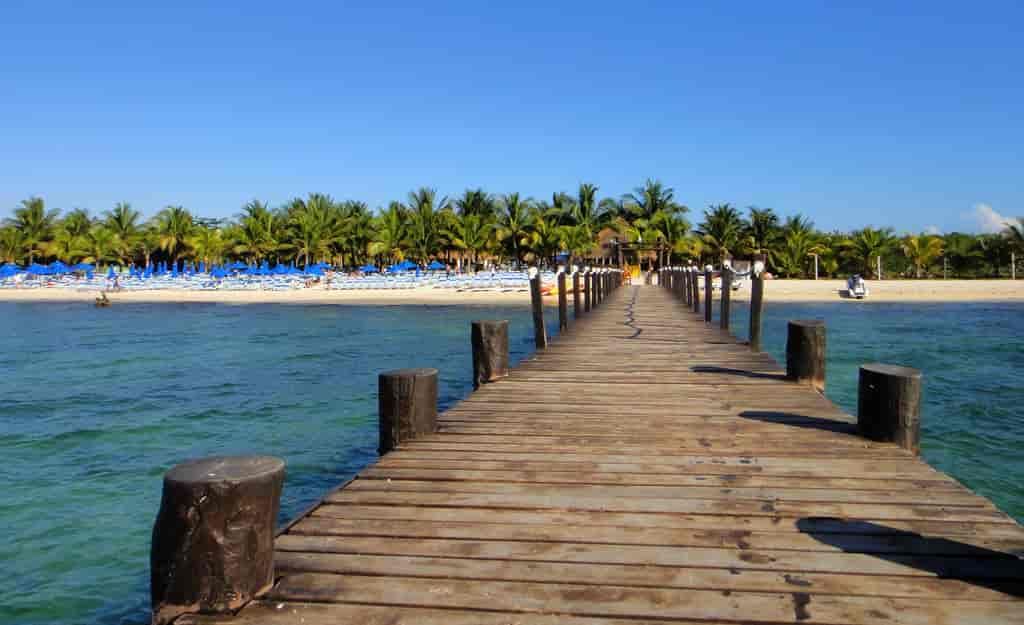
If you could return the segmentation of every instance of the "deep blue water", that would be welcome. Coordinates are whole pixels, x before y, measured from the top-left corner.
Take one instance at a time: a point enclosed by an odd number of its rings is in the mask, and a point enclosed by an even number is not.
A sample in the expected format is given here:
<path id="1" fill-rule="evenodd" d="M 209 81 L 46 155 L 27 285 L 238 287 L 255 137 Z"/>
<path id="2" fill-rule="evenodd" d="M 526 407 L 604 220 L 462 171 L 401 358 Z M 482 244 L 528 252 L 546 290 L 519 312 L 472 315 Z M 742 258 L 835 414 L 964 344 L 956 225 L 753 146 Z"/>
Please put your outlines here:
<path id="1" fill-rule="evenodd" d="M 0 309 L 0 458 L 0 479 L 5 491 L 0 504 L 0 526 L 8 530 L 0 554 L 7 576 L 0 605 L 0 624 L 147 623 L 149 540 L 164 471 L 185 458 L 224 453 L 268 453 L 286 458 L 288 470 L 281 520 L 291 517 L 376 457 L 376 374 L 387 369 L 430 365 L 440 370 L 440 402 L 445 407 L 470 391 L 469 321 L 479 318 L 509 318 L 514 362 L 533 349 L 529 310 L 524 307 L 409 307 L 166 305 L 121 305 L 102 310 L 81 304 L 4 304 Z M 1024 519 L 1024 391 L 1019 374 L 1024 364 L 1024 305 L 909 305 L 845 302 L 812 305 L 774 304 L 768 299 L 765 324 L 766 348 L 782 360 L 787 319 L 822 317 L 828 321 L 828 395 L 851 412 L 855 411 L 857 365 L 874 361 L 915 366 L 925 371 L 923 457 L 990 498 L 1017 519 Z M 734 328 L 745 337 L 746 307 L 734 305 Z"/>

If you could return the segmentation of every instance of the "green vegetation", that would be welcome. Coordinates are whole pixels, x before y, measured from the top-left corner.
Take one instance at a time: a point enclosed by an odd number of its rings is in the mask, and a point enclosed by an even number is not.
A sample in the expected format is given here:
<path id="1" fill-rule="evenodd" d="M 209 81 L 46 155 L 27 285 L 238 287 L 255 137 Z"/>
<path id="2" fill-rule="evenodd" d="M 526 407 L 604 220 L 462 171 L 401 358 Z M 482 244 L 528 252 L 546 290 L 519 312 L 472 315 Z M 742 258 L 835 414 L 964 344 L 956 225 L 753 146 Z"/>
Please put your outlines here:
<path id="1" fill-rule="evenodd" d="M 338 201 L 317 192 L 275 208 L 254 199 L 232 220 L 199 219 L 182 206 L 168 206 L 146 222 L 128 203 L 120 203 L 97 218 L 78 208 L 62 215 L 35 196 L 22 202 L 0 229 L 0 262 L 49 262 L 144 265 L 158 261 L 202 261 L 208 264 L 230 261 L 310 264 L 319 260 L 351 268 L 368 262 L 384 265 L 408 259 L 422 263 L 437 259 L 450 264 L 456 258 L 473 267 L 486 259 L 509 263 L 552 264 L 557 254 L 568 252 L 576 262 L 617 264 L 618 260 L 650 266 L 691 261 L 719 264 L 723 258 L 766 254 L 769 270 L 783 277 L 812 277 L 816 259 L 820 276 L 832 277 L 858 273 L 873 277 L 880 259 L 885 276 L 916 277 L 998 277 L 1007 275 L 1012 251 L 1024 253 L 1024 224 L 1008 223 L 1003 233 L 988 235 L 963 234 L 895 236 L 891 229 L 866 227 L 854 232 L 820 232 L 800 214 L 782 220 L 772 208 L 751 207 L 745 212 L 727 203 L 708 206 L 695 226 L 687 220 L 688 208 L 676 200 L 674 190 L 653 179 L 621 197 L 600 198 L 596 185 L 581 184 L 575 196 L 558 192 L 548 201 L 536 201 L 516 193 L 497 195 L 470 188 L 453 201 L 423 187 L 375 212 L 359 201 Z"/>

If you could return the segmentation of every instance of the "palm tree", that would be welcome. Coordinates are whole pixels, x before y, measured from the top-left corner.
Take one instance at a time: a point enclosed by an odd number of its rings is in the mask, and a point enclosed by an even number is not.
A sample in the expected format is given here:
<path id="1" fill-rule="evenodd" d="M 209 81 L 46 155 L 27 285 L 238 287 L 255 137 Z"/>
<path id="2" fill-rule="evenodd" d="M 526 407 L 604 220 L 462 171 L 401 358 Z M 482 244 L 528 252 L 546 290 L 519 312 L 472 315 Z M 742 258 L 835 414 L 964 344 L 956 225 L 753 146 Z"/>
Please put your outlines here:
<path id="1" fill-rule="evenodd" d="M 691 248 L 687 240 L 691 226 L 687 220 L 681 216 L 664 213 L 658 213 L 652 221 L 652 227 L 657 233 L 657 239 L 663 242 L 667 246 L 668 256 L 664 264 L 672 264 L 672 253 L 684 253 Z"/>
<path id="2" fill-rule="evenodd" d="M 310 193 L 306 199 L 296 198 L 287 206 L 287 219 L 293 251 L 304 267 L 309 265 L 317 259 L 327 256 L 340 235 L 339 231 L 340 215 L 332 198 L 326 194 Z"/>
<path id="3" fill-rule="evenodd" d="M 992 269 L 992 274 L 996 277 L 1000 277 L 1000 271 L 1002 266 L 1009 263 L 1010 255 L 1010 242 L 1006 237 L 998 234 L 980 235 L 977 240 L 980 247 L 982 257 L 988 262 Z"/>
<path id="4" fill-rule="evenodd" d="M 674 200 L 674 189 L 665 186 L 658 180 L 647 179 L 644 186 L 635 188 L 633 193 L 627 194 L 623 199 L 629 209 L 636 217 L 650 220 L 658 212 L 673 213 L 687 212 L 687 208 Z"/>
<path id="5" fill-rule="evenodd" d="M 557 218 L 553 215 L 542 213 L 539 207 L 535 207 L 532 215 L 530 231 L 528 239 L 528 247 L 535 256 L 538 264 L 551 260 L 562 248 L 565 232 L 557 223 Z"/>
<path id="6" fill-rule="evenodd" d="M 75 209 L 65 215 L 61 223 L 61 227 L 69 233 L 72 237 L 77 238 L 85 236 L 92 227 L 92 220 L 86 210 L 82 209 Z"/>
<path id="7" fill-rule="evenodd" d="M 449 206 L 447 198 L 443 197 L 439 199 L 435 190 L 427 187 L 422 187 L 418 190 L 409 193 L 407 208 L 409 215 L 409 238 L 410 250 L 419 262 L 427 262 L 438 250 L 441 243 L 441 232 L 443 227 L 442 214 Z"/>
<path id="8" fill-rule="evenodd" d="M 194 220 L 189 211 L 180 206 L 168 206 L 156 216 L 155 228 L 158 238 L 158 248 L 164 251 L 173 262 L 177 263 L 185 254 L 194 228 Z"/>
<path id="9" fill-rule="evenodd" d="M 743 222 L 738 210 L 726 202 L 725 204 L 711 205 L 704 211 L 704 220 L 698 227 L 696 231 L 702 238 L 708 250 L 713 253 L 717 260 L 723 261 L 732 254 L 739 251 Z"/>
<path id="10" fill-rule="evenodd" d="M 233 232 L 233 252 L 245 258 L 251 263 L 259 263 L 272 254 L 281 250 L 281 244 L 277 235 L 279 220 L 269 209 L 266 204 L 258 200 L 252 200 L 245 205 L 240 216 L 238 226 Z"/>
<path id="11" fill-rule="evenodd" d="M 907 259 L 911 261 L 915 269 L 915 275 L 919 280 L 922 276 L 922 270 L 929 266 L 943 254 L 943 242 L 940 237 L 927 235 L 908 235 L 903 240 L 902 249 Z"/>
<path id="12" fill-rule="evenodd" d="M 448 237 L 454 247 L 467 253 L 474 269 L 477 263 L 479 253 L 488 249 L 493 241 L 494 229 L 493 224 L 489 223 L 483 215 L 474 213 L 466 213 L 456 218 L 445 231 L 445 235 Z"/>
<path id="13" fill-rule="evenodd" d="M 1003 234 L 1007 239 L 1012 247 L 1015 251 L 1024 252 L 1024 217 L 1019 217 L 1015 222 L 1011 221 L 1007 222 Z"/>
<path id="14" fill-rule="evenodd" d="M 20 231 L 24 253 L 27 255 L 29 265 L 34 262 L 35 256 L 42 252 L 42 245 L 50 235 L 59 214 L 57 210 L 46 211 L 43 198 L 32 197 L 21 202 L 21 207 L 15 210 L 13 219 L 9 220 L 8 224 Z"/>
<path id="15" fill-rule="evenodd" d="M 478 215 L 485 219 L 489 219 L 495 216 L 496 210 L 495 203 L 492 197 L 481 189 L 478 188 L 474 190 L 470 189 L 465 190 L 462 197 L 455 201 L 455 207 L 459 216 L 472 215 Z"/>
<path id="16" fill-rule="evenodd" d="M 781 235 L 779 224 L 779 218 L 772 208 L 761 209 L 755 206 L 749 207 L 750 218 L 744 228 L 744 235 L 747 239 L 746 243 L 754 253 L 764 253 L 776 243 Z"/>
<path id="17" fill-rule="evenodd" d="M 0 261 L 7 263 L 14 263 L 18 261 L 22 258 L 26 246 L 22 232 L 13 226 L 6 226 L 0 229 Z"/>
<path id="18" fill-rule="evenodd" d="M 83 260 L 99 267 L 103 263 L 111 262 L 116 260 L 115 235 L 103 225 L 94 225 L 86 235 L 83 242 L 86 254 Z"/>
<path id="19" fill-rule="evenodd" d="M 848 255 L 862 273 L 869 277 L 874 275 L 875 269 L 873 263 L 884 254 L 891 249 L 894 239 L 891 228 L 875 229 L 869 226 L 853 233 L 844 246 Z"/>
<path id="20" fill-rule="evenodd" d="M 964 273 L 976 268 L 983 259 L 983 255 L 977 238 L 968 234 L 954 232 L 945 235 L 943 243 L 944 251 L 955 277 L 961 277 Z"/>
<path id="21" fill-rule="evenodd" d="M 824 246 L 817 242 L 813 230 L 797 227 L 787 231 L 782 245 L 776 249 L 773 258 L 774 265 L 787 277 L 802 277 L 807 269 L 810 256 L 821 254 L 824 250 Z"/>
<path id="22" fill-rule="evenodd" d="M 194 252 L 195 259 L 203 261 L 207 266 L 220 262 L 224 254 L 228 247 L 228 241 L 224 239 L 221 229 L 209 227 L 198 227 L 194 230 L 189 242 L 189 246 Z"/>
<path id="23" fill-rule="evenodd" d="M 66 223 L 55 230 L 51 239 L 41 244 L 41 248 L 47 256 L 53 257 L 62 262 L 69 264 L 75 263 L 81 258 L 87 255 L 85 236 L 77 234 L 76 224 L 72 223 L 70 229 Z"/>
<path id="24" fill-rule="evenodd" d="M 509 242 L 511 246 L 511 253 L 517 265 L 522 262 L 521 247 L 528 242 L 528 236 L 531 223 L 530 210 L 533 202 L 529 199 L 521 199 L 519 193 L 512 193 L 499 197 L 498 204 L 502 210 L 497 223 L 496 238 L 502 242 Z"/>
<path id="25" fill-rule="evenodd" d="M 104 224 L 116 237 L 115 247 L 119 262 L 123 264 L 130 262 L 139 234 L 138 220 L 140 216 L 139 212 L 132 209 L 130 204 L 126 202 L 118 202 L 113 209 L 105 214 Z"/>
<path id="26" fill-rule="evenodd" d="M 386 210 L 376 220 L 375 236 L 370 248 L 371 255 L 384 255 L 388 262 L 399 262 L 404 260 L 404 247 L 406 243 L 408 227 L 405 211 L 402 205 L 398 202 L 393 201 Z"/>

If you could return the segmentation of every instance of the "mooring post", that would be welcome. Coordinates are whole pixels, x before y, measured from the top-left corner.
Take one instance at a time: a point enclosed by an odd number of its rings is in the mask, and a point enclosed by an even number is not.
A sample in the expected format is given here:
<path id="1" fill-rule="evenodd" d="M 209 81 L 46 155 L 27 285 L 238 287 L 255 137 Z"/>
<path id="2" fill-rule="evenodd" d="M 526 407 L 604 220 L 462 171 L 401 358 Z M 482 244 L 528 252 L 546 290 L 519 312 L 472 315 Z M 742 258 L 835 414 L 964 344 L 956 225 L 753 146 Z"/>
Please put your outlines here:
<path id="1" fill-rule="evenodd" d="M 568 311 L 567 307 L 566 278 L 564 268 L 559 268 L 557 275 L 558 303 L 559 317 L 559 331 L 564 332 L 568 327 Z"/>
<path id="2" fill-rule="evenodd" d="M 809 384 L 824 394 L 826 379 L 826 326 L 824 320 L 815 320 L 801 320 L 789 321 L 786 348 L 786 361 L 787 377 L 796 382 Z"/>
<path id="3" fill-rule="evenodd" d="M 478 389 L 481 385 L 494 382 L 509 375 L 509 335 L 508 330 L 509 322 L 505 320 L 480 320 L 471 322 L 471 339 L 474 389 Z"/>
<path id="4" fill-rule="evenodd" d="M 684 273 L 685 289 L 686 291 L 685 295 L 687 307 L 692 310 L 694 305 L 693 288 L 693 269 L 691 265 L 684 268 Z"/>
<path id="5" fill-rule="evenodd" d="M 699 277 L 700 270 L 696 265 L 690 266 L 690 287 L 693 291 L 693 312 L 700 316 L 700 275 Z"/>
<path id="6" fill-rule="evenodd" d="M 704 277 L 705 299 L 705 307 L 704 316 L 706 323 L 711 323 L 712 319 L 713 303 L 713 290 L 712 286 L 713 268 L 710 264 L 705 267 Z"/>
<path id="7" fill-rule="evenodd" d="M 411 368 L 390 371 L 379 374 L 379 452 L 382 456 L 405 442 L 437 430 L 437 387 L 438 370 L 433 368 Z"/>
<path id="8" fill-rule="evenodd" d="M 762 352 L 762 323 L 764 282 L 763 273 L 765 268 L 763 255 L 756 255 L 752 264 L 751 277 L 751 292 L 749 318 L 749 341 L 750 349 L 755 352 Z"/>
<path id="9" fill-rule="evenodd" d="M 153 527 L 151 549 L 151 620 L 154 625 L 165 625 L 181 615 L 190 613 L 229 614 L 270 588 L 274 581 L 274 537 L 286 465 L 281 459 L 267 456 L 221 456 L 188 461 L 176 466 L 165 474 L 160 509 Z"/>
<path id="10" fill-rule="evenodd" d="M 584 268 L 584 312 L 590 312 L 592 305 L 592 272 L 590 267 Z"/>
<path id="11" fill-rule="evenodd" d="M 723 263 L 721 274 L 721 291 L 720 314 L 720 328 L 727 331 L 730 329 L 731 301 L 732 267 Z"/>
<path id="12" fill-rule="evenodd" d="M 541 277 L 538 267 L 530 267 L 529 274 L 531 301 L 535 338 L 535 345 L 537 349 L 543 349 L 547 347 L 547 339 L 544 316 L 541 288 Z"/>
<path id="13" fill-rule="evenodd" d="M 573 300 L 574 305 L 573 314 L 574 320 L 578 320 L 582 314 L 581 305 L 580 278 L 578 266 L 573 266 L 572 271 L 572 278 Z"/>
<path id="14" fill-rule="evenodd" d="M 685 303 L 685 273 L 681 267 L 677 267 L 675 270 L 675 275 L 674 284 L 676 297 L 681 303 Z"/>
<path id="15" fill-rule="evenodd" d="M 603 269 L 597 269 L 593 280 L 594 292 L 594 298 L 592 304 L 595 308 L 601 305 L 603 299 L 602 284 Z"/>
<path id="16" fill-rule="evenodd" d="M 862 365 L 859 370 L 858 401 L 858 430 L 865 437 L 872 440 L 895 443 L 917 455 L 920 453 L 920 407 L 922 375 L 919 370 L 907 367 L 874 363 Z"/>

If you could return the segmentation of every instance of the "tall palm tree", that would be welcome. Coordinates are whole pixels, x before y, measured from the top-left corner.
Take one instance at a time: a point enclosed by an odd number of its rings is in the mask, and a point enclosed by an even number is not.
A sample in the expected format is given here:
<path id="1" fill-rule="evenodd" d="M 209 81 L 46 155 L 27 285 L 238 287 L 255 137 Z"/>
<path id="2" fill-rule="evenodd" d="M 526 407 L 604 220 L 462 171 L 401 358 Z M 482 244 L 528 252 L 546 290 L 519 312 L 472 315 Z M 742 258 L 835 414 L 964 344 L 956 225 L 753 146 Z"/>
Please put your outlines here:
<path id="1" fill-rule="evenodd" d="M 0 229 L 0 261 L 7 263 L 15 263 L 22 259 L 26 247 L 23 235 L 21 231 L 13 226 L 6 226 Z"/>
<path id="2" fill-rule="evenodd" d="M 120 202 L 104 215 L 104 226 L 115 235 L 116 239 L 115 245 L 118 261 L 124 264 L 128 263 L 132 257 L 140 231 L 138 221 L 140 216 L 139 212 L 132 209 L 130 204 L 126 202 Z"/>
<path id="3" fill-rule="evenodd" d="M 408 227 L 405 210 L 400 203 L 392 201 L 387 209 L 376 219 L 375 235 L 370 247 L 371 255 L 383 255 L 389 263 L 404 260 L 404 250 L 407 240 Z"/>
<path id="4" fill-rule="evenodd" d="M 558 223 L 555 215 L 542 213 L 539 207 L 535 207 L 532 214 L 530 231 L 528 239 L 528 247 L 535 256 L 539 265 L 544 262 L 551 261 L 558 252 L 562 249 L 565 233 Z"/>
<path id="5" fill-rule="evenodd" d="M 807 270 L 811 256 L 821 254 L 824 250 L 824 246 L 816 240 L 815 233 L 810 229 L 796 227 L 788 230 L 785 235 L 781 246 L 777 247 L 773 256 L 773 264 L 785 277 L 803 277 Z"/>
<path id="6" fill-rule="evenodd" d="M 8 224 L 20 231 L 24 253 L 27 257 L 29 265 L 33 262 L 36 256 L 42 252 L 42 245 L 50 235 L 52 231 L 59 214 L 58 210 L 46 210 L 44 200 L 38 197 L 32 197 L 21 202 L 21 207 L 15 210 L 13 219 L 8 220 Z"/>
<path id="7" fill-rule="evenodd" d="M 73 222 L 71 228 L 64 224 L 56 229 L 49 240 L 40 245 L 45 254 L 67 264 L 72 264 L 88 254 L 86 246 L 85 235 L 78 234 Z"/>
<path id="8" fill-rule="evenodd" d="M 942 255 L 943 251 L 943 242 L 940 237 L 927 235 L 909 235 L 903 238 L 902 247 L 903 253 L 914 266 L 916 278 L 921 279 L 922 271 Z"/>
<path id="9" fill-rule="evenodd" d="M 1007 239 L 1014 250 L 1020 252 L 1024 252 L 1024 217 L 1020 217 L 1015 221 L 1007 222 L 1003 234 Z"/>
<path id="10" fill-rule="evenodd" d="M 233 252 L 240 255 L 252 263 L 259 263 L 273 254 L 281 250 L 281 242 L 278 236 L 279 219 L 269 209 L 266 204 L 258 200 L 252 200 L 245 205 L 239 218 L 238 226 L 233 232 Z"/>
<path id="11" fill-rule="evenodd" d="M 895 240 L 891 228 L 875 229 L 869 226 L 853 233 L 845 243 L 845 247 L 848 255 L 862 273 L 869 277 L 875 274 L 875 268 L 874 264 L 880 256 L 891 250 Z"/>
<path id="12" fill-rule="evenodd" d="M 168 206 L 156 216 L 154 227 L 158 237 L 158 247 L 166 253 L 172 262 L 176 263 L 186 254 L 188 247 L 188 243 L 194 228 L 194 222 L 191 213 L 181 206 Z"/>
<path id="13" fill-rule="evenodd" d="M 750 217 L 744 228 L 744 235 L 747 239 L 746 243 L 754 253 L 763 253 L 774 245 L 781 236 L 781 230 L 779 224 L 779 218 L 771 207 L 762 209 L 752 205 L 749 209 Z"/>
<path id="14" fill-rule="evenodd" d="M 97 266 L 97 268 L 102 264 L 111 262 L 117 260 L 114 233 L 102 225 L 94 225 L 84 238 L 84 248 L 86 254 L 83 260 Z"/>
<path id="15" fill-rule="evenodd" d="M 326 194 L 310 193 L 306 199 L 296 198 L 287 206 L 287 219 L 292 246 L 295 254 L 303 266 L 308 266 L 317 260 L 325 257 L 329 254 L 339 235 L 338 231 L 340 215 L 332 198 Z"/>
<path id="16" fill-rule="evenodd" d="M 955 277 L 961 277 L 966 273 L 975 269 L 979 266 L 984 257 L 977 238 L 968 234 L 954 232 L 947 234 L 943 237 L 944 253 L 953 271 Z"/>
<path id="17" fill-rule="evenodd" d="M 223 236 L 222 231 L 218 228 L 201 226 L 195 229 L 189 241 L 189 247 L 193 250 L 195 259 L 203 261 L 207 266 L 220 262 L 230 243 Z"/>
<path id="18" fill-rule="evenodd" d="M 494 226 L 482 215 L 474 213 L 466 213 L 456 218 L 446 230 L 445 234 L 455 248 L 467 253 L 474 269 L 478 261 L 478 257 L 480 253 L 488 250 L 494 239 Z"/>
<path id="19" fill-rule="evenodd" d="M 410 250 L 415 258 L 421 262 L 427 262 L 439 249 L 442 242 L 443 217 L 442 213 L 448 210 L 449 204 L 446 197 L 438 198 L 436 191 L 425 186 L 417 190 L 409 193 L 406 207 L 409 213 L 409 238 Z"/>
<path id="20" fill-rule="evenodd" d="M 485 219 L 489 219 L 495 217 L 496 209 L 494 199 L 480 188 L 465 190 L 462 196 L 454 202 L 459 217 L 472 214 L 478 215 Z"/>
<path id="21" fill-rule="evenodd" d="M 658 233 L 656 238 L 665 244 L 668 255 L 662 264 L 672 264 L 672 253 L 683 253 L 689 249 L 688 238 L 691 226 L 686 219 L 676 214 L 658 213 L 652 221 L 652 228 Z"/>
<path id="22" fill-rule="evenodd" d="M 670 213 L 686 212 L 687 208 L 675 201 L 674 190 L 657 180 L 647 179 L 643 187 L 635 188 L 633 193 L 627 194 L 623 199 L 627 206 L 633 213 L 635 217 L 650 220 L 656 214 L 660 212 Z"/>
<path id="23" fill-rule="evenodd" d="M 522 263 L 521 247 L 528 242 L 528 236 L 532 218 L 530 214 L 532 203 L 531 199 L 522 199 L 519 193 L 510 193 L 499 198 L 497 202 L 501 210 L 497 224 L 496 239 L 511 246 L 511 254 L 517 264 Z"/>
<path id="24" fill-rule="evenodd" d="M 81 209 L 75 209 L 66 214 L 60 224 L 60 226 L 69 233 L 72 237 L 77 238 L 85 236 L 92 227 L 92 220 L 87 210 Z"/>
<path id="25" fill-rule="evenodd" d="M 713 254 L 717 260 L 723 261 L 730 255 L 739 251 L 743 226 L 743 221 L 738 210 L 728 203 L 716 205 L 711 205 L 704 211 L 704 220 L 698 227 L 696 231 L 704 241 L 707 250 Z"/>

